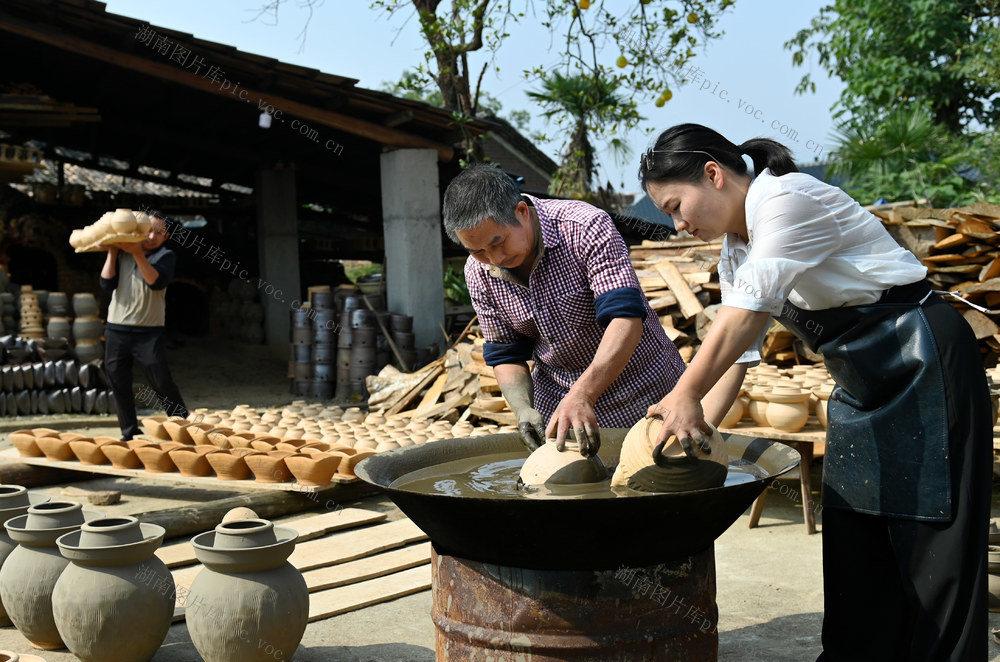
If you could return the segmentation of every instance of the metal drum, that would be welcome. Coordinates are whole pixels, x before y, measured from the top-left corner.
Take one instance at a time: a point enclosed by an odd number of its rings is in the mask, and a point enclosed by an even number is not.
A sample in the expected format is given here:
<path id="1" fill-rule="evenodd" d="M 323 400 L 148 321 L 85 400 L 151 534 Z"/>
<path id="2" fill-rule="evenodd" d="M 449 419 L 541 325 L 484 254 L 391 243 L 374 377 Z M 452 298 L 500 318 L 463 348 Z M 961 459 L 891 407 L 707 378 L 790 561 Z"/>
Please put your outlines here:
<path id="1" fill-rule="evenodd" d="M 563 661 L 670 662 L 716 662 L 718 653 L 716 589 L 714 545 L 694 555 L 652 566 L 589 571 L 536 570 L 483 563 L 448 555 L 434 547 L 431 560 L 433 601 L 432 618 L 435 625 L 436 661 L 477 660 L 551 662 Z"/>

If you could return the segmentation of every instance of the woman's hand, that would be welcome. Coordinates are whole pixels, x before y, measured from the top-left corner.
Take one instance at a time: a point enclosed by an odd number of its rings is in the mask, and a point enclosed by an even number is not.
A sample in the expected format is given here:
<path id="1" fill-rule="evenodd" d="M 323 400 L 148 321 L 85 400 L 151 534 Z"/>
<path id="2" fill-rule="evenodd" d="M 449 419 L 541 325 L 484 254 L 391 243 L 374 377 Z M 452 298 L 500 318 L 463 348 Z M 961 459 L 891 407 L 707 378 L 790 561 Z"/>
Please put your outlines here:
<path id="1" fill-rule="evenodd" d="M 574 431 L 576 440 L 579 444 L 581 453 L 586 457 L 591 457 L 597 454 L 600 447 L 600 438 L 594 405 L 586 396 L 578 395 L 571 390 L 562 400 L 554 412 L 546 429 L 546 437 L 551 438 L 554 433 L 557 443 L 557 449 L 561 452 L 565 447 L 565 439 L 571 427 Z"/>
<path id="2" fill-rule="evenodd" d="M 711 429 L 706 422 L 700 401 L 675 389 L 658 403 L 650 407 L 647 412 L 647 417 L 660 416 L 664 421 L 654 446 L 662 447 L 672 435 L 676 435 L 687 455 L 693 458 L 698 458 L 698 450 L 707 455 L 712 451 L 708 439 L 711 434 Z"/>

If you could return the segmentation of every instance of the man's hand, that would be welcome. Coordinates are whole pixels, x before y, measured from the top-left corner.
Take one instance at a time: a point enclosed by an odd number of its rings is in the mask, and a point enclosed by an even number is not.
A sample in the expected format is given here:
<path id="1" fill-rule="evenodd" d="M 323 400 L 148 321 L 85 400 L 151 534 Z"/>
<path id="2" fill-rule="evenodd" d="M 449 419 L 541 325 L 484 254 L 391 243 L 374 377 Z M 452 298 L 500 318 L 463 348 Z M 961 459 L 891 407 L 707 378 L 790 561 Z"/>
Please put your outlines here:
<path id="1" fill-rule="evenodd" d="M 658 448 L 661 452 L 665 443 L 672 435 L 676 435 L 686 454 L 693 458 L 699 458 L 699 452 L 706 454 L 712 452 L 709 440 L 711 429 L 705 421 L 702 407 L 699 401 L 686 396 L 675 389 L 658 403 L 647 410 L 647 417 L 660 416 L 664 421 L 654 445 L 654 457 Z"/>
<path id="2" fill-rule="evenodd" d="M 559 452 L 564 450 L 566 437 L 570 429 L 574 430 L 576 440 L 580 446 L 580 452 L 586 457 L 591 457 L 597 454 L 600 447 L 600 435 L 593 404 L 587 397 L 575 394 L 571 390 L 563 399 L 554 412 L 546 429 L 546 436 L 551 437 L 554 432 Z"/>
<path id="3" fill-rule="evenodd" d="M 529 451 L 533 451 L 540 447 L 545 441 L 545 437 L 542 416 L 538 411 L 530 407 L 526 407 L 517 412 L 518 428 L 523 442 Z"/>
<path id="4" fill-rule="evenodd" d="M 125 242 L 123 243 L 113 244 L 109 247 L 134 255 L 133 256 L 143 252 L 141 245 L 141 242 Z"/>

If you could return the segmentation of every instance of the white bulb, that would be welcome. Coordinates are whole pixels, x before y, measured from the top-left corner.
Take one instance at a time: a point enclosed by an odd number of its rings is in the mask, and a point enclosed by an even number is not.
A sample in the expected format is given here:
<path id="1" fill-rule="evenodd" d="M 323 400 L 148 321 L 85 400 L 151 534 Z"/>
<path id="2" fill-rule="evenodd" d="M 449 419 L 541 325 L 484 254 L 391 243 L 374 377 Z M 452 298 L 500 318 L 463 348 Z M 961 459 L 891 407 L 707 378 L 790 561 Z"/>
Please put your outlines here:
<path id="1" fill-rule="evenodd" d="M 272 119 L 270 114 L 264 112 L 260 115 L 258 124 L 260 128 L 266 129 L 270 128 Z"/>

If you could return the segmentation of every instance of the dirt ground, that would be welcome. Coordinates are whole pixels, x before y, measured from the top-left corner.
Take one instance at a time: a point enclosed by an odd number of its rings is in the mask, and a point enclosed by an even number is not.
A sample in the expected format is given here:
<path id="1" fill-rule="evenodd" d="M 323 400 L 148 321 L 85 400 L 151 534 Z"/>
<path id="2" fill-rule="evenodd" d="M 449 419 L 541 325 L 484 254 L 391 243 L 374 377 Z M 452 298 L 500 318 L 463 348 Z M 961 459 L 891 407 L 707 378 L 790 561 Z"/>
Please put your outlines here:
<path id="1" fill-rule="evenodd" d="M 823 609 L 821 535 L 806 535 L 800 503 L 774 492 L 768 498 L 759 527 L 749 530 L 747 512 L 716 543 L 719 626 L 719 659 L 728 662 L 802 662 L 815 660 L 821 649 L 820 636 Z M 430 619 L 431 593 L 427 591 L 310 624 L 293 659 L 297 662 L 429 662 L 434 660 L 434 625 Z M 227 408 L 243 403 L 258 407 L 283 405 L 296 398 L 289 394 L 285 359 L 261 347 L 187 339 L 169 352 L 172 369 L 189 407 Z M 104 509 L 110 514 L 131 514 L 218 499 L 236 494 L 232 491 L 171 487 L 143 480 L 104 477 L 73 483 L 88 489 L 117 489 L 123 492 L 122 504 Z M 196 662 L 200 659 L 182 622 L 173 626 L 153 662 Z M 37 653 L 14 628 L 0 628 L 0 649 Z M 392 518 L 402 516 L 384 496 L 373 496 L 342 505 L 389 511 Z M 82 424 L 86 419 L 93 433 L 115 433 L 115 419 L 76 418 Z M 47 662 L 70 662 L 77 659 L 66 650 L 40 653 Z M 988 660 L 1000 662 L 1000 647 L 987 631 L 981 634 L 990 641 Z M 72 417 L 42 417 L 37 422 L 73 426 Z M 1000 518 L 1000 490 L 995 483 L 992 514 Z M 4 430 L 15 429 L 26 421 L 0 419 Z M 1000 627 L 1000 614 L 990 614 L 990 628 Z M 41 488 L 55 497 L 64 485 Z M 0 435 L 0 448 L 10 447 L 5 435 Z M 813 484 L 818 488 L 818 465 Z M 821 511 L 816 523 L 822 531 Z"/>

